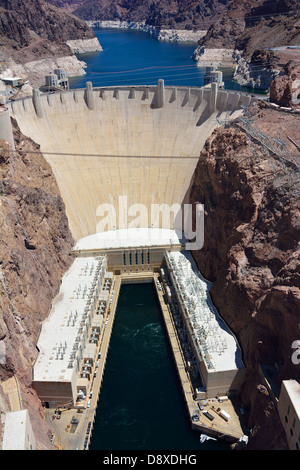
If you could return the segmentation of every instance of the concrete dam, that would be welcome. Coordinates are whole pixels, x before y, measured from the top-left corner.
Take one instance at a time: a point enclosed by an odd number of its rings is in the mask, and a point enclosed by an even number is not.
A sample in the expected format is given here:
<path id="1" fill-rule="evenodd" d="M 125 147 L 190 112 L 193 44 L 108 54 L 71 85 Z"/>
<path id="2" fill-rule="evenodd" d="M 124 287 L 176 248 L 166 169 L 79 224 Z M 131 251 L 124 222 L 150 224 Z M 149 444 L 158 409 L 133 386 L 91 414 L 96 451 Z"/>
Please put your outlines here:
<path id="1" fill-rule="evenodd" d="M 64 201 L 72 235 L 76 241 L 95 234 L 100 220 L 99 206 L 112 205 L 118 214 L 120 197 L 126 197 L 128 208 L 141 205 L 150 211 L 151 206 L 164 204 L 170 207 L 181 206 L 188 198 L 188 192 L 200 152 L 207 138 L 219 124 L 217 120 L 233 119 L 242 113 L 242 106 L 248 106 L 251 101 L 250 95 L 218 89 L 215 83 L 209 88 L 166 87 L 161 79 L 156 86 L 94 88 L 89 81 L 85 88 L 52 94 L 41 94 L 35 89 L 32 97 L 11 102 L 11 114 L 17 121 L 22 132 L 40 145 L 41 151 L 53 170 Z M 174 221 L 169 222 L 161 219 L 153 221 L 147 220 L 139 224 L 145 227 L 176 228 Z M 107 220 L 107 224 L 102 231 L 122 229 L 118 216 L 115 220 Z"/>
<path id="2" fill-rule="evenodd" d="M 44 95 L 35 89 L 32 97 L 14 101 L 0 112 L 0 139 L 6 139 L 15 148 L 10 116 L 16 119 L 22 133 L 35 141 L 52 169 L 64 201 L 70 228 L 75 242 L 73 263 L 62 279 L 59 292 L 52 301 L 49 316 L 43 321 L 37 344 L 38 355 L 33 366 L 32 385 L 45 409 L 64 409 L 63 419 L 52 429 L 52 421 L 48 422 L 58 445 L 67 449 L 87 449 L 91 429 L 86 425 L 94 421 L 121 285 L 125 283 L 153 282 L 172 349 L 193 430 L 237 442 L 243 434 L 234 407 L 228 397 L 237 393 L 243 382 L 246 373 L 239 344 L 212 304 L 209 293 L 210 285 L 201 275 L 193 258 L 186 231 L 182 231 L 183 206 L 189 202 L 189 193 L 198 160 L 205 141 L 222 122 L 238 117 L 251 102 L 250 95 L 219 89 L 216 83 L 204 88 L 165 87 L 162 79 L 155 86 L 93 88 L 89 81 L 86 88 Z M 223 416 L 216 416 L 213 426 L 199 404 L 217 398 L 223 402 Z M 67 419 L 71 421 L 76 409 L 84 414 L 72 436 L 66 432 Z M 162 212 L 152 217 L 153 207 L 162 208 Z"/>

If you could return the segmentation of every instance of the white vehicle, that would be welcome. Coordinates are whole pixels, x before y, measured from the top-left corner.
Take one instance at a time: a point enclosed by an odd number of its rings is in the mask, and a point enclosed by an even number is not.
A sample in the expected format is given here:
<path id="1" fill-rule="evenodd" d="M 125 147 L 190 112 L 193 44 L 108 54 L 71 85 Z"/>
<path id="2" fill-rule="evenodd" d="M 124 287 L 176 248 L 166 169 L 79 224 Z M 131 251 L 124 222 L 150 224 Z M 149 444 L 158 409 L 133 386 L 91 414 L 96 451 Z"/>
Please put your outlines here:
<path id="1" fill-rule="evenodd" d="M 204 443 L 207 440 L 212 440 L 217 441 L 217 439 L 204 434 L 201 434 L 200 437 L 200 443 Z"/>
<path id="2" fill-rule="evenodd" d="M 91 404 L 91 400 L 89 400 L 87 404 L 87 408 L 90 408 Z"/>

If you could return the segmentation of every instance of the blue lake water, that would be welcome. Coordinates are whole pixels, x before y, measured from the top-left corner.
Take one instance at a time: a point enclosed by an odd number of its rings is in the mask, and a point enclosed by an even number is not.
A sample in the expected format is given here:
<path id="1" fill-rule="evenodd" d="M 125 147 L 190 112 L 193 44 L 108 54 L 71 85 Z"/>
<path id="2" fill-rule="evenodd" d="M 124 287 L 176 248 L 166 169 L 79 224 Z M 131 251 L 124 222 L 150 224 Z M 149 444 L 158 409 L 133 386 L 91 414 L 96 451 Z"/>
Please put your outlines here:
<path id="1" fill-rule="evenodd" d="M 159 41 L 149 34 L 138 31 L 103 29 L 104 30 L 94 30 L 104 51 L 100 52 L 78 55 L 79 59 L 83 60 L 87 66 L 85 76 L 70 79 L 70 88 L 84 88 L 87 81 L 91 81 L 94 86 L 135 85 L 152 85 L 157 84 L 158 79 L 164 79 L 166 85 L 185 86 L 202 86 L 204 81 L 205 68 L 199 68 L 191 57 L 197 45 Z M 249 91 L 249 89 L 240 86 L 232 80 L 233 70 L 229 68 L 222 68 L 225 88 Z"/>

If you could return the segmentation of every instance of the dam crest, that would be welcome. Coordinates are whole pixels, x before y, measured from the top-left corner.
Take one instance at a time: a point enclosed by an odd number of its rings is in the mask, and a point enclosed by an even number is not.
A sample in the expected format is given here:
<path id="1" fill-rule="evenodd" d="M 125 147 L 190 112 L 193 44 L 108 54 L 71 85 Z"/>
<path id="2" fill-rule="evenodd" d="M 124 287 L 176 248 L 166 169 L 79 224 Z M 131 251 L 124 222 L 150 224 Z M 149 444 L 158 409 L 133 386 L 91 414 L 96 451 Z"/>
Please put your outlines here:
<path id="1" fill-rule="evenodd" d="M 32 97 L 17 100 L 9 105 L 11 115 L 16 119 L 21 131 L 40 145 L 40 149 L 53 171 L 65 204 L 71 232 L 76 242 L 97 232 L 99 221 L 99 207 L 103 209 L 108 205 L 115 208 L 117 217 L 113 220 L 108 216 L 105 231 L 120 229 L 119 204 L 120 197 L 126 197 L 129 208 L 140 204 L 150 212 L 152 205 L 165 205 L 169 208 L 178 208 L 188 201 L 189 189 L 199 156 L 205 142 L 220 122 L 238 117 L 252 100 L 250 95 L 219 89 L 214 82 L 210 88 L 164 86 L 163 80 L 159 80 L 157 86 L 132 86 L 93 88 L 92 83 L 88 81 L 86 88 L 51 94 L 42 94 L 35 89 Z M 172 220 L 143 221 L 143 227 L 177 229 L 176 214 Z"/>

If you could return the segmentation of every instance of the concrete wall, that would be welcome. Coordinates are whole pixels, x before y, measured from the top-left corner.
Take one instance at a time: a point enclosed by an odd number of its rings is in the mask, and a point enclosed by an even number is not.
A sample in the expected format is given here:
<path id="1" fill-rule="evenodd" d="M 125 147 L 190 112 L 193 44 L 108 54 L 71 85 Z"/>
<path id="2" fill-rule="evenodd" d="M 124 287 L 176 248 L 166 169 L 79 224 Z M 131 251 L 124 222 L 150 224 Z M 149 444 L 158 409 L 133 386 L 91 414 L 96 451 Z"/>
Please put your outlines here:
<path id="1" fill-rule="evenodd" d="M 16 119 L 23 133 L 41 145 L 41 150 L 52 167 L 65 203 L 70 226 L 74 239 L 78 240 L 96 232 L 103 211 L 97 209 L 99 205 L 111 204 L 119 215 L 119 196 L 127 196 L 128 208 L 135 204 L 142 204 L 150 211 L 151 204 L 182 204 L 187 194 L 200 152 L 206 139 L 218 125 L 217 119 L 235 118 L 241 111 L 241 104 L 248 105 L 251 97 L 214 89 L 164 87 L 163 80 L 156 86 L 93 89 L 89 82 L 86 89 L 40 96 L 38 91 L 34 92 L 33 98 L 16 101 L 11 104 L 11 113 Z M 115 221 L 108 217 L 109 225 L 104 230 L 120 228 L 119 217 L 115 228 Z M 173 228 L 173 222 L 166 227 L 166 222 L 158 221 L 158 227 Z"/>
<path id="2" fill-rule="evenodd" d="M 278 410 L 280 418 L 286 434 L 288 445 L 290 450 L 300 450 L 300 385 L 298 381 L 294 380 L 286 380 L 282 382 L 280 394 L 278 404 Z"/>
<path id="3" fill-rule="evenodd" d="M 64 382 L 62 381 L 37 381 L 33 380 L 32 384 L 38 395 L 41 401 L 49 403 L 49 407 L 61 406 L 67 403 L 75 403 L 77 394 L 76 393 L 77 391 L 74 392 L 74 385 L 69 381 Z"/>
<path id="4" fill-rule="evenodd" d="M 161 246 L 151 246 L 147 247 L 111 249 L 103 250 L 95 250 L 79 251 L 75 250 L 72 252 L 78 256 L 98 256 L 104 254 L 108 256 L 108 265 L 107 269 L 117 274 L 128 273 L 143 273 L 147 271 L 158 272 L 164 258 L 164 252 L 170 249 L 170 245 L 165 245 Z M 181 249 L 180 245 L 176 246 L 172 246 L 172 251 L 176 251 Z"/>
<path id="5" fill-rule="evenodd" d="M 32 427 L 28 411 L 27 409 L 23 409 L 7 413 L 5 417 L 4 432 L 2 446 L 2 450 L 36 450 L 37 446 L 36 443 L 36 439 Z"/>
<path id="6" fill-rule="evenodd" d="M 206 398 L 212 398 L 217 396 L 230 395 L 235 395 L 240 391 L 241 387 L 245 380 L 246 369 L 242 369 L 223 371 L 216 371 L 209 372 L 206 368 L 202 366 L 201 369 L 205 382 L 207 395 L 206 394 Z M 200 366 L 204 363 L 202 362 Z"/>

